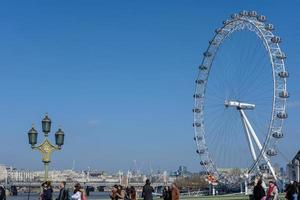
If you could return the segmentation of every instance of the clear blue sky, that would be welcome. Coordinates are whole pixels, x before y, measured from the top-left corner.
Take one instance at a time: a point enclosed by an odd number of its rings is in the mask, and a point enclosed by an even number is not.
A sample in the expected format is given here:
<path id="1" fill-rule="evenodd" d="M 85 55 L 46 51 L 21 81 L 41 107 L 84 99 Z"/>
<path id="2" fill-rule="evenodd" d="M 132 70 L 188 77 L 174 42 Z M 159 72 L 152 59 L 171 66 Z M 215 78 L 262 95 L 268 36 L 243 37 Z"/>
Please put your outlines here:
<path id="1" fill-rule="evenodd" d="M 291 75 L 288 84 L 291 94 L 289 110 L 289 118 L 285 128 L 286 135 L 282 150 L 290 159 L 299 148 L 299 110 L 300 106 L 299 83 L 300 72 L 299 57 L 300 36 L 299 11 L 300 3 L 296 1 L 201 1 L 93 1 L 1 1 L 0 6 L 0 133 L 1 139 L 0 162 L 20 168 L 42 169 L 39 152 L 32 152 L 27 141 L 27 132 L 33 122 L 39 130 L 41 140 L 40 122 L 45 112 L 49 112 L 53 125 L 52 139 L 55 130 L 60 123 L 66 134 L 65 144 L 61 152 L 53 154 L 53 165 L 57 168 L 71 168 L 73 160 L 76 160 L 76 168 L 83 169 L 89 167 L 112 171 L 131 168 L 135 159 L 144 170 L 148 169 L 150 162 L 153 168 L 166 169 L 176 169 L 180 165 L 185 165 L 194 172 L 199 170 L 199 160 L 195 152 L 195 145 L 193 140 L 192 115 L 194 84 L 198 66 L 202 58 L 202 53 L 207 47 L 207 43 L 214 31 L 230 14 L 244 9 L 257 11 L 265 15 L 276 27 L 276 31 L 283 39 L 282 47 L 288 56 L 286 65 Z"/>

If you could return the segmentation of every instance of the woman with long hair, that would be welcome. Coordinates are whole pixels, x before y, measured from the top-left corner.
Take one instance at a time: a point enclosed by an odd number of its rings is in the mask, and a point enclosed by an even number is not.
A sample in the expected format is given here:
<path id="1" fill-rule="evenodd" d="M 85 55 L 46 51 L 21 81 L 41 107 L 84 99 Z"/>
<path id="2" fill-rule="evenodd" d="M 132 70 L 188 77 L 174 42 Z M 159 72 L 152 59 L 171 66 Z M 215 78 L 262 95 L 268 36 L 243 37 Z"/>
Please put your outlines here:
<path id="1" fill-rule="evenodd" d="M 130 189 L 130 200 L 137 200 L 137 195 L 135 187 L 131 186 Z"/>
<path id="2" fill-rule="evenodd" d="M 82 200 L 82 198 L 81 185 L 78 183 L 77 182 L 74 186 L 74 191 L 72 196 L 70 197 L 74 200 Z"/>
<path id="3" fill-rule="evenodd" d="M 262 186 L 262 181 L 260 178 L 255 186 L 254 185 L 253 194 L 254 200 L 262 200 L 264 196 L 265 197 L 266 196 L 264 188 Z"/>

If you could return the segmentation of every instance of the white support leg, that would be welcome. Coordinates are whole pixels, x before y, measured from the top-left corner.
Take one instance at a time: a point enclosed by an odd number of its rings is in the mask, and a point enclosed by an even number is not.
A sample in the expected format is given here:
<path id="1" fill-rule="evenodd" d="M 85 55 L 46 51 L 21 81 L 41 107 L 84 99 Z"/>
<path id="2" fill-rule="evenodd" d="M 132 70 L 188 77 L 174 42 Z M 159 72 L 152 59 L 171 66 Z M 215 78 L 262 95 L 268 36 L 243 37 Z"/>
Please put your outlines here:
<path id="1" fill-rule="evenodd" d="M 247 126 L 249 131 L 250 131 L 251 135 L 253 138 L 260 151 L 262 151 L 262 149 L 263 149 L 261 144 L 258 138 L 255 133 L 255 132 L 250 123 L 243 110 L 241 108 L 240 111 L 241 115 Z M 277 180 L 277 175 L 276 177 L 275 171 L 267 157 L 266 158 L 265 152 L 262 152 L 263 157 L 265 161 L 266 161 L 269 168 L 275 180 Z"/>
<path id="2" fill-rule="evenodd" d="M 253 160 L 256 161 L 257 159 L 256 153 L 253 145 L 251 137 L 249 131 L 248 127 L 242 114 L 241 113 L 242 119 L 242 121 L 244 126 L 245 132 L 247 139 L 248 143 L 251 153 Z"/>

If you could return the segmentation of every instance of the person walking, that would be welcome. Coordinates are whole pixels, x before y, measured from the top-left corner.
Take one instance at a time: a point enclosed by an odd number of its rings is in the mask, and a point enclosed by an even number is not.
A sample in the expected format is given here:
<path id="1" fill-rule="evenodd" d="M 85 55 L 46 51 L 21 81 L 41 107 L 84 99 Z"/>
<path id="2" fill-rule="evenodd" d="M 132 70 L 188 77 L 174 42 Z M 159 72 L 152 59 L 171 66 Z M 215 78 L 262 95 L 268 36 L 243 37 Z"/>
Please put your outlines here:
<path id="1" fill-rule="evenodd" d="M 0 200 L 6 200 L 6 194 L 5 189 L 3 185 L 0 185 Z"/>
<path id="2" fill-rule="evenodd" d="M 145 200 L 153 200 L 153 194 L 152 194 L 154 191 L 153 187 L 152 187 L 149 179 L 147 179 L 145 185 L 143 187 L 142 194 L 142 198 Z"/>
<path id="3" fill-rule="evenodd" d="M 262 186 L 262 181 L 263 180 L 259 179 L 253 190 L 253 200 L 262 200 L 266 195 L 264 188 Z"/>
<path id="4" fill-rule="evenodd" d="M 278 190 L 278 189 L 275 183 L 276 182 L 270 181 L 269 183 L 269 187 L 268 187 L 266 200 L 278 200 L 278 195 L 279 197 Z"/>
<path id="5" fill-rule="evenodd" d="M 55 199 L 57 200 L 69 200 L 69 191 L 65 188 L 66 186 L 66 182 L 64 181 L 63 180 L 60 184 L 59 188 L 60 188 L 59 196 Z"/>
<path id="6" fill-rule="evenodd" d="M 179 200 L 180 196 L 180 192 L 175 182 L 174 184 L 173 182 L 172 187 L 172 194 L 171 199 L 174 200 Z"/>
<path id="7" fill-rule="evenodd" d="M 81 189 L 81 185 L 78 183 L 76 183 L 74 187 L 74 191 L 72 196 L 70 197 L 74 200 L 82 200 L 82 192 L 80 191 Z"/>

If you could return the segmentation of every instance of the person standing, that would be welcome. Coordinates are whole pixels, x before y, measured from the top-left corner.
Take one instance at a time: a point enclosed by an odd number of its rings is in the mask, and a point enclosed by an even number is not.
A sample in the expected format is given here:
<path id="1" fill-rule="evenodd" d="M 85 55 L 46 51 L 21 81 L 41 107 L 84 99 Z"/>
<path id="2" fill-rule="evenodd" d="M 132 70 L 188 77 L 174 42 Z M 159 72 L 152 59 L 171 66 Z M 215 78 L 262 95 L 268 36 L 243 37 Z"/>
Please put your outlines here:
<path id="1" fill-rule="evenodd" d="M 122 186 L 120 185 L 118 185 L 116 196 L 116 199 L 119 200 L 124 200 L 126 195 L 126 193 Z"/>
<path id="2" fill-rule="evenodd" d="M 43 183 L 42 186 L 43 187 L 41 197 L 42 200 L 52 200 L 53 188 L 52 190 L 51 182 L 49 181 L 47 181 Z"/>
<path id="3" fill-rule="evenodd" d="M 82 200 L 82 194 L 80 190 L 81 190 L 81 185 L 78 183 L 76 183 L 74 187 L 74 191 L 72 196 L 70 197 L 74 200 Z"/>
<path id="4" fill-rule="evenodd" d="M 167 186 L 164 186 L 163 193 L 162 194 L 162 198 L 165 200 L 172 200 L 171 195 L 171 194 L 169 186 L 165 185 Z"/>
<path id="5" fill-rule="evenodd" d="M 146 183 L 143 187 L 142 194 L 142 198 L 145 200 L 153 200 L 153 194 L 152 194 L 154 191 L 153 186 L 152 188 L 149 178 L 148 180 L 147 178 Z"/>
<path id="6" fill-rule="evenodd" d="M 264 197 L 266 196 L 264 188 L 262 186 L 262 181 L 263 180 L 259 179 L 253 190 L 253 196 L 254 200 L 260 200 Z"/>
<path id="7" fill-rule="evenodd" d="M 67 189 L 64 187 L 66 187 L 66 183 L 67 182 L 63 181 L 60 183 L 60 187 L 59 185 L 60 189 L 59 196 L 55 199 L 58 200 L 68 200 L 69 198 L 69 193 Z"/>
<path id="8" fill-rule="evenodd" d="M 137 200 L 137 195 L 135 187 L 131 186 L 130 189 L 129 193 L 131 194 L 129 196 L 130 200 Z"/>
<path id="9" fill-rule="evenodd" d="M 276 182 L 270 181 L 269 183 L 269 187 L 268 187 L 266 200 L 278 200 L 278 195 L 279 197 L 278 190 L 278 189 L 275 183 Z"/>
<path id="10" fill-rule="evenodd" d="M 118 185 L 114 185 L 112 189 L 111 188 L 111 193 L 109 195 L 111 200 L 117 200 L 117 195 L 116 194 L 118 190 Z"/>
<path id="11" fill-rule="evenodd" d="M 6 200 L 6 196 L 5 189 L 3 185 L 1 185 L 0 188 L 0 200 Z"/>
<path id="12" fill-rule="evenodd" d="M 179 200 L 180 194 L 179 190 L 176 184 L 174 182 L 172 185 L 172 195 L 171 199 L 174 200 Z"/>
<path id="13" fill-rule="evenodd" d="M 288 194 L 287 197 L 288 195 L 287 199 L 290 200 L 298 200 L 299 193 L 298 188 L 298 183 L 297 181 L 293 181 L 293 184 L 292 182 L 289 188 Z"/>
<path id="14" fill-rule="evenodd" d="M 296 200 L 300 200 L 300 182 L 298 182 L 298 187 L 297 185 L 298 191 L 298 199 Z"/>

